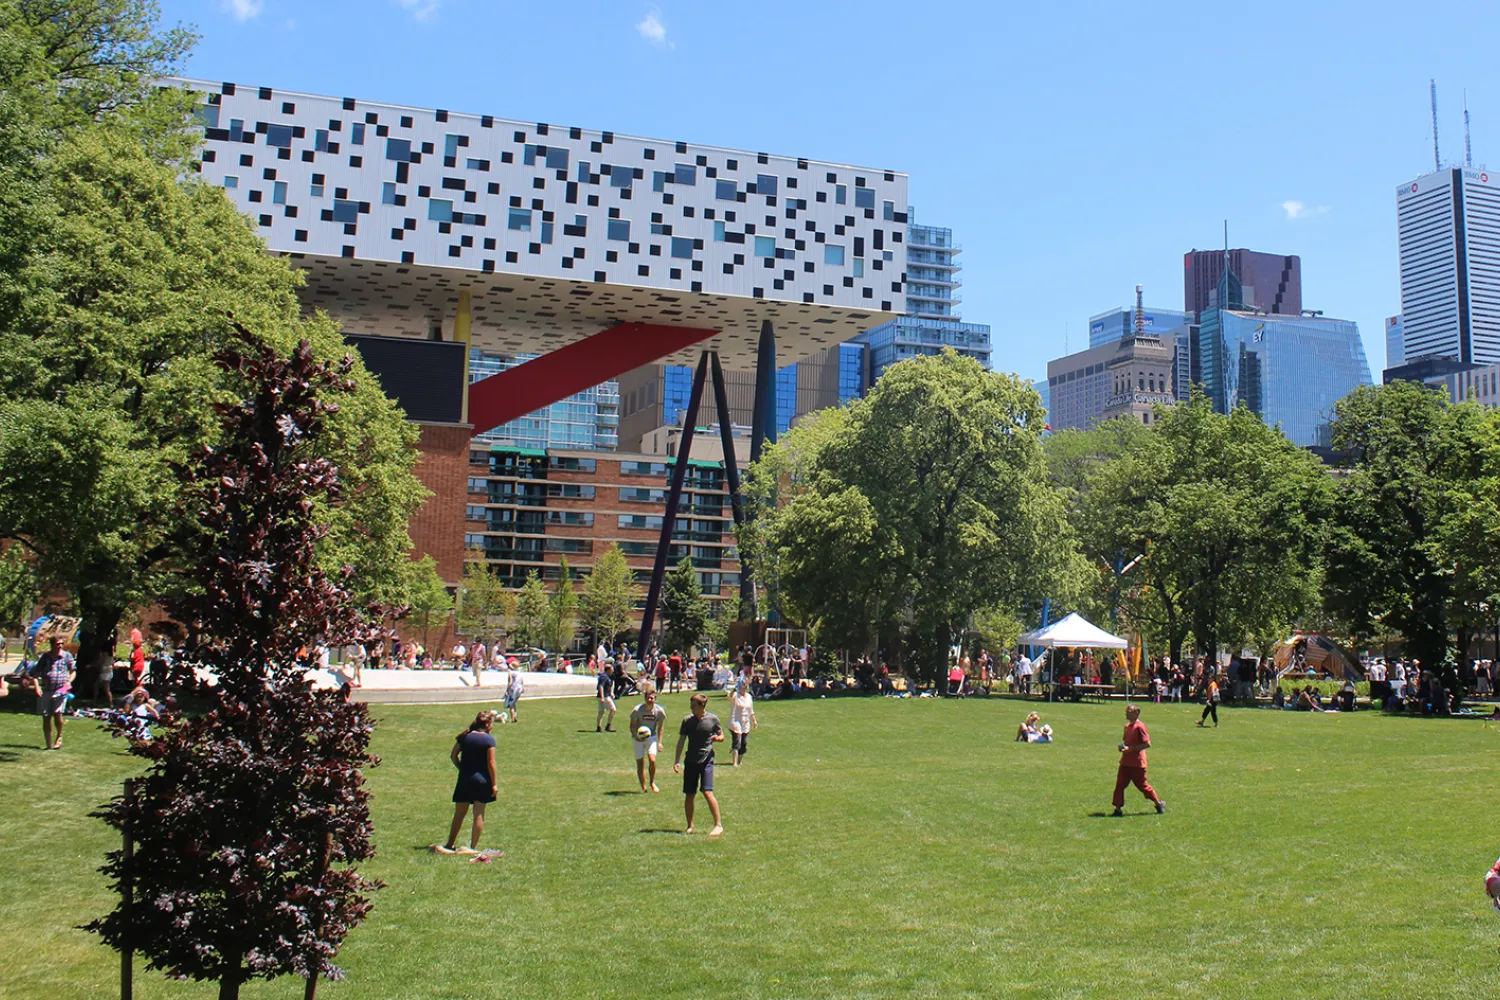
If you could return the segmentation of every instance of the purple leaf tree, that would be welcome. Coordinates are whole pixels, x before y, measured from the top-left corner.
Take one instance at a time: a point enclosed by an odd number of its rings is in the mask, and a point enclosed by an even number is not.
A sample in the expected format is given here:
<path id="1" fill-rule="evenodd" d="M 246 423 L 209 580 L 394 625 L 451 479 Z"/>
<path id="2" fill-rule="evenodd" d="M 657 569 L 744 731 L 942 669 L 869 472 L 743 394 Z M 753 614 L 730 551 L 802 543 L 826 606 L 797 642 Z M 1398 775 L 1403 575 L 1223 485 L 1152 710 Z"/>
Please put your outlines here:
<path id="1" fill-rule="evenodd" d="M 220 998 L 236 998 L 243 982 L 295 973 L 314 980 L 342 977 L 333 960 L 343 939 L 367 914 L 376 884 L 353 867 L 375 853 L 363 770 L 379 762 L 368 752 L 373 723 L 365 705 L 310 688 L 296 651 L 319 640 L 335 645 L 371 639 L 385 609 L 355 609 L 343 586 L 351 569 L 331 575 L 320 566 L 318 511 L 340 503 L 339 469 L 315 453 L 338 396 L 351 390 L 348 361 L 335 367 L 315 361 L 306 341 L 285 357 L 239 327 L 239 342 L 217 359 L 242 398 L 219 406 L 223 442 L 179 471 L 186 485 L 183 517 L 201 526 L 194 562 L 197 592 L 172 609 L 196 638 L 195 659 L 218 676 L 207 714 L 166 725 L 153 740 L 132 742 L 131 751 L 151 762 L 143 779 L 97 814 L 134 841 L 133 858 L 113 851 L 102 869 L 118 888 L 129 884 L 131 901 L 87 926 L 113 947 L 141 953 L 150 967 L 182 979 L 218 981 Z"/>

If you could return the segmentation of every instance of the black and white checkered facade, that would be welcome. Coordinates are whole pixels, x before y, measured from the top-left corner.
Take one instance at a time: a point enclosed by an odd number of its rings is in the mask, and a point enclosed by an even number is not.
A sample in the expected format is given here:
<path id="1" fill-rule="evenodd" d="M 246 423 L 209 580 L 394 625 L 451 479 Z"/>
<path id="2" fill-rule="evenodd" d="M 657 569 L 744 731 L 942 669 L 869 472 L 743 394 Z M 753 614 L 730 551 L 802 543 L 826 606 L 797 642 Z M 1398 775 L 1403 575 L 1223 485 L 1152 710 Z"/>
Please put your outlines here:
<path id="1" fill-rule="evenodd" d="M 273 252 L 547 278 L 887 313 L 904 311 L 907 177 L 899 173 L 570 127 L 182 79 L 178 84 L 204 93 L 202 177 L 226 191 L 253 220 Z"/>

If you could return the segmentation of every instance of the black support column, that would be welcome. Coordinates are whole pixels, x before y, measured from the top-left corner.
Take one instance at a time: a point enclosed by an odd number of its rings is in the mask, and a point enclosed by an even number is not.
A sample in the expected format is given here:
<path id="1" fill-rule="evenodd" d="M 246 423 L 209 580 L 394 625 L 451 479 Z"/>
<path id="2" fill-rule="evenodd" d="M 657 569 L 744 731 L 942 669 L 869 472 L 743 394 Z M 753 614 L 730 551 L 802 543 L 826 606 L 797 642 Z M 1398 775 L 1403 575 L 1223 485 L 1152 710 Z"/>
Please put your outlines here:
<path id="1" fill-rule="evenodd" d="M 744 515 L 737 462 L 733 444 L 733 430 L 723 374 L 719 357 L 716 351 L 709 354 L 711 375 L 724 459 L 726 482 L 730 496 L 733 518 L 737 526 L 743 523 Z"/>
<path id="2" fill-rule="evenodd" d="M 709 355 L 706 351 L 701 357 L 694 374 L 689 403 L 685 416 L 683 431 L 672 472 L 659 543 L 643 615 L 637 658 L 643 661 L 646 654 L 664 581 L 675 524 L 677 510 L 688 468 L 688 462 L 709 361 Z"/>

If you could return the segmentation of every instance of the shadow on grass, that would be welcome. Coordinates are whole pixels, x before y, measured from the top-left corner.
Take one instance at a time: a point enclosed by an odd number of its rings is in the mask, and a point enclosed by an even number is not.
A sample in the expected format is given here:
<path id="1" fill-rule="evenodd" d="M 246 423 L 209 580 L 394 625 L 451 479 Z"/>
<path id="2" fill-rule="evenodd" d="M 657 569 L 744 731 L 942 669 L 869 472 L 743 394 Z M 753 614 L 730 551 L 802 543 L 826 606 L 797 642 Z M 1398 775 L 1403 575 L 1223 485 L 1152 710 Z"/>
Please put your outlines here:
<path id="1" fill-rule="evenodd" d="M 1122 819 L 1139 818 L 1158 815 L 1154 811 L 1150 812 L 1127 812 L 1120 816 L 1116 816 L 1111 813 L 1100 811 L 1088 813 L 1088 818 L 1103 818 Z"/>
<path id="2" fill-rule="evenodd" d="M 647 794 L 639 789 L 629 789 L 627 790 L 609 790 L 602 793 L 603 795 L 612 797 L 631 796 L 637 796 Z"/>
<path id="3" fill-rule="evenodd" d="M 637 831 L 640 834 L 667 834 L 681 836 L 687 836 L 682 828 L 643 828 Z"/>

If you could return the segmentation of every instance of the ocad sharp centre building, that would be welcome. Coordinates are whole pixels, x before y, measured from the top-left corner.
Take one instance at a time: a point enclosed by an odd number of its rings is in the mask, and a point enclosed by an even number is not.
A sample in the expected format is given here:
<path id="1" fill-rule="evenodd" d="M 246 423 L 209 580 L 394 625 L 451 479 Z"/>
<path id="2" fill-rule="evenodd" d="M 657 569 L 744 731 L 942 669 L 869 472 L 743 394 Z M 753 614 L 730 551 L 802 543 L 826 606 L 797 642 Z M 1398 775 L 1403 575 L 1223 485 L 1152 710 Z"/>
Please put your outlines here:
<path id="1" fill-rule="evenodd" d="M 411 526 L 418 551 L 432 554 L 450 584 L 461 577 L 466 542 L 484 544 L 484 525 L 525 521 L 536 484 L 550 473 L 560 488 L 587 475 L 565 456 L 494 453 L 474 436 L 647 363 L 696 366 L 685 428 L 717 421 L 703 389 L 728 371 L 755 372 L 753 451 L 775 430 L 776 367 L 809 359 L 905 312 L 907 177 L 900 172 L 553 124 L 185 79 L 177 84 L 202 94 L 201 176 L 224 190 L 256 223 L 269 248 L 306 274 L 303 303 L 340 321 L 386 389 L 422 427 L 420 476 L 434 494 Z M 609 486 L 658 506 L 649 513 L 619 513 L 607 536 L 652 565 L 655 586 L 666 562 L 705 533 L 691 520 L 713 507 L 727 529 L 738 475 L 725 419 L 724 449 L 718 473 L 689 472 L 691 458 L 644 464 L 606 453 Z M 537 357 L 469 384 L 470 349 Z M 557 541 L 587 571 L 593 547 Z M 725 493 L 725 504 L 694 493 L 712 485 Z M 543 550 L 553 535 L 544 515 L 540 535 Z M 686 502 L 686 528 L 676 520 Z"/>

